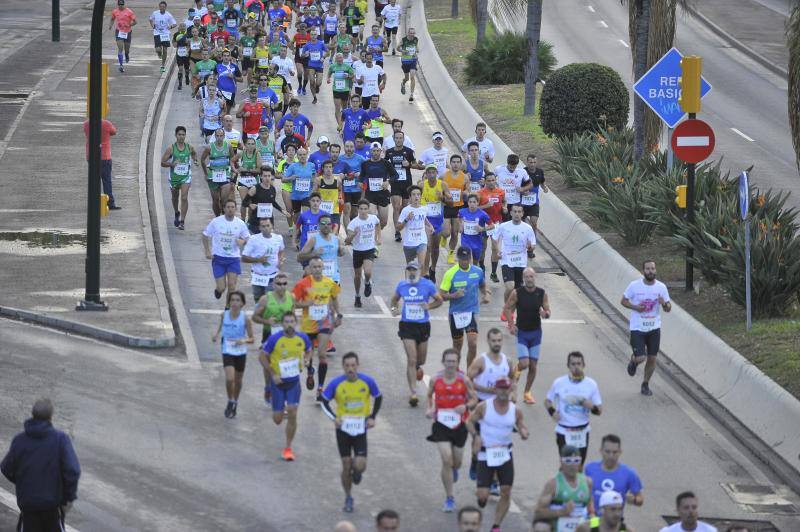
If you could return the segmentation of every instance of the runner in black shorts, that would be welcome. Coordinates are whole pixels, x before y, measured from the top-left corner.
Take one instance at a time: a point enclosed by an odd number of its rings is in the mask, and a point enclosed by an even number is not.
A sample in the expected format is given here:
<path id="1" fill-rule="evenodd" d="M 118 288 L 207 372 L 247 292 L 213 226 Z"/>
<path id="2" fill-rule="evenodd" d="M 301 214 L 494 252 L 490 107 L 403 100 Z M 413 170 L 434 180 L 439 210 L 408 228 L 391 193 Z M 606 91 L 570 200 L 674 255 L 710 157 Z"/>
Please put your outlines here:
<path id="1" fill-rule="evenodd" d="M 382 145 L 378 142 L 373 142 L 370 146 L 370 158 L 361 163 L 360 180 L 366 185 L 365 198 L 372 204 L 376 205 L 381 226 L 381 231 L 388 223 L 388 208 L 390 201 L 389 183 L 398 178 L 397 172 L 389 161 L 381 157 Z"/>

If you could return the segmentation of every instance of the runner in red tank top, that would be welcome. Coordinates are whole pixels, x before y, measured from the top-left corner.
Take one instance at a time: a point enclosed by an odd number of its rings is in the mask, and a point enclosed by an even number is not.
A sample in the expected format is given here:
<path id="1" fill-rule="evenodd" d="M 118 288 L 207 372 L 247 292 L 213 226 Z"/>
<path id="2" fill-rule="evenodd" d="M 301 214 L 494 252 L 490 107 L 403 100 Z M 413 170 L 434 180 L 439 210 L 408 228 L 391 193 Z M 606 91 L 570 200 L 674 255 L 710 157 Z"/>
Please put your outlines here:
<path id="1" fill-rule="evenodd" d="M 249 88 L 249 99 L 242 103 L 236 113 L 236 116 L 242 119 L 242 132 L 245 137 L 257 138 L 259 133 L 259 129 L 262 124 L 263 105 L 258 101 L 257 97 L 258 87 L 254 85 Z"/>
<path id="2" fill-rule="evenodd" d="M 443 512 L 452 512 L 456 509 L 453 493 L 453 485 L 458 479 L 458 474 L 462 461 L 463 449 L 467 439 L 467 432 L 464 422 L 468 416 L 468 409 L 474 407 L 477 402 L 477 398 L 470 381 L 459 371 L 460 353 L 449 347 L 443 352 L 442 359 L 444 371 L 436 375 L 430 382 L 428 394 L 428 409 L 426 415 L 434 420 L 431 435 L 426 439 L 437 444 L 442 460 L 441 478 L 446 492 L 446 500 L 443 507 Z"/>

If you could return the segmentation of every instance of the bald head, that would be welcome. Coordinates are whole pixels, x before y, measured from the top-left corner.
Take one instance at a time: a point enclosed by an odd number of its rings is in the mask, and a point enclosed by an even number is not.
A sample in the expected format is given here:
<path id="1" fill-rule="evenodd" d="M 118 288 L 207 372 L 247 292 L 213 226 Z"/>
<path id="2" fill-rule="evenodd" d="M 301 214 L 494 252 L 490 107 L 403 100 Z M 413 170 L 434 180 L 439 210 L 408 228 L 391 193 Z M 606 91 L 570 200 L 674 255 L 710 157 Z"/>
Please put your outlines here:
<path id="1" fill-rule="evenodd" d="M 523 271 L 522 278 L 523 276 L 523 283 L 527 289 L 531 289 L 535 288 L 535 272 L 534 268 L 530 267 L 526 267 Z"/>
<path id="2" fill-rule="evenodd" d="M 356 528 L 351 522 L 347 521 L 340 521 L 335 525 L 334 532 L 357 532 Z"/>

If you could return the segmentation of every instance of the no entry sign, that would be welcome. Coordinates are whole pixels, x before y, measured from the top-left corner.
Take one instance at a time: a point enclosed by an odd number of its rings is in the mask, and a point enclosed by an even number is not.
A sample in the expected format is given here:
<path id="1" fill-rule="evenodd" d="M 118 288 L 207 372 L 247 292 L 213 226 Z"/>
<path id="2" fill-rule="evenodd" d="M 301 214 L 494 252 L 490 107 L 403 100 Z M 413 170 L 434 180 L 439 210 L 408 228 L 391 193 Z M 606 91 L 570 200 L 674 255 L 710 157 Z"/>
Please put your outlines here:
<path id="1" fill-rule="evenodd" d="M 696 119 L 687 119 L 678 125 L 675 129 L 672 136 L 671 143 L 674 153 L 678 158 L 687 163 L 698 163 L 706 159 L 713 151 L 715 144 L 715 138 L 713 130 L 706 122 Z"/>

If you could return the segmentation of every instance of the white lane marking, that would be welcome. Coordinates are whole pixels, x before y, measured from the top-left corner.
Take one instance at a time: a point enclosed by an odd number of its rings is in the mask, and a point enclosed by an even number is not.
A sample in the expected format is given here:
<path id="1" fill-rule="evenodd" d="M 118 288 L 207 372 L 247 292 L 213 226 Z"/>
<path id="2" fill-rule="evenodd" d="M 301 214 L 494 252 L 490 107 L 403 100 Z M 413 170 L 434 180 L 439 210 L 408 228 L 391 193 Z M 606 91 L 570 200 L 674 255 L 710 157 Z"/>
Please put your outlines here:
<path id="1" fill-rule="evenodd" d="M 710 138 L 707 136 L 679 136 L 676 142 L 678 147 L 696 147 L 709 146 L 710 142 Z"/>
<path id="2" fill-rule="evenodd" d="M 373 297 L 380 308 L 384 316 L 385 315 L 391 317 L 391 312 L 383 298 L 384 297 L 378 296 Z"/>
<path id="3" fill-rule="evenodd" d="M 16 513 L 19 513 L 19 509 L 16 502 L 16 497 L 12 494 L 0 487 L 0 503 L 6 506 L 12 510 Z M 80 532 L 76 529 L 67 524 L 65 526 L 67 532 Z"/>
<path id="4" fill-rule="evenodd" d="M 599 23 L 603 28 L 608 28 L 608 26 L 606 22 L 601 20 Z"/>
<path id="5" fill-rule="evenodd" d="M 587 5 L 587 9 L 592 13 L 595 13 L 595 9 L 590 5 L 588 7 Z"/>
<path id="6" fill-rule="evenodd" d="M 627 48 L 630 48 L 629 44 L 625 41 L 621 39 L 618 39 L 618 40 L 621 44 Z"/>
<path id="7" fill-rule="evenodd" d="M 736 128 L 730 128 L 732 131 L 740 136 L 750 142 L 756 141 L 752 138 L 748 136 Z"/>

